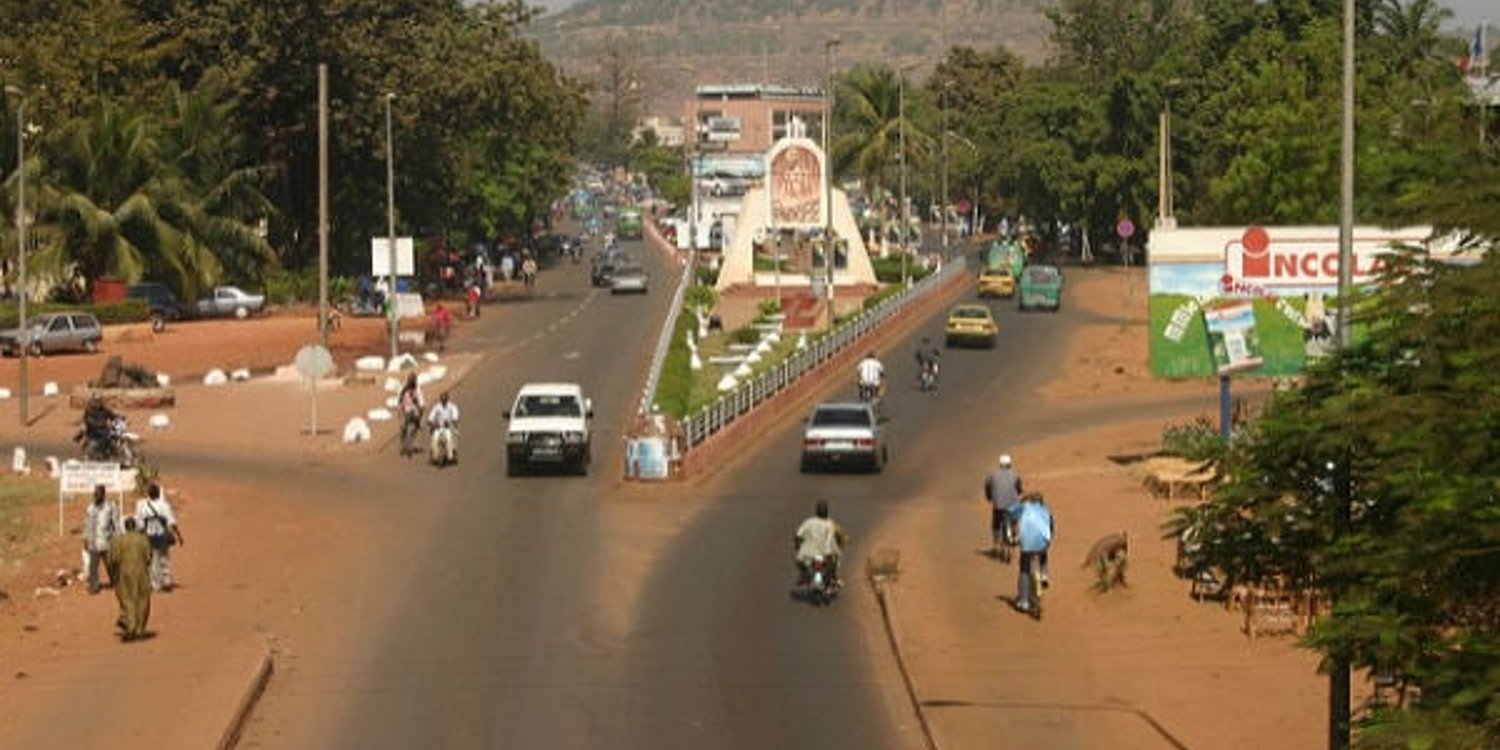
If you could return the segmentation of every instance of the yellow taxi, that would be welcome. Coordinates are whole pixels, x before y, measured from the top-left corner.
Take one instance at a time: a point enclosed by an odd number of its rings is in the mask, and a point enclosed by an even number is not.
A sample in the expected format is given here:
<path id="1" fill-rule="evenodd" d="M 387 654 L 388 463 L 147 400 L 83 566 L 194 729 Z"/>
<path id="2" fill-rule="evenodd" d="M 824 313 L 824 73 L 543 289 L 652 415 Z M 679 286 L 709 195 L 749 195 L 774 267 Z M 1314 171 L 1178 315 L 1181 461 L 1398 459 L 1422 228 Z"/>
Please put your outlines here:
<path id="1" fill-rule="evenodd" d="M 978 296 L 982 298 L 987 297 L 996 297 L 1011 298 L 1016 294 L 1016 280 L 1009 268 L 990 268 L 982 271 L 978 278 Z"/>
<path id="2" fill-rule="evenodd" d="M 983 305 L 958 305 L 950 311 L 945 327 L 945 344 L 949 347 L 960 345 L 979 345 L 989 348 L 995 347 L 998 334 L 998 327 L 988 307 Z"/>

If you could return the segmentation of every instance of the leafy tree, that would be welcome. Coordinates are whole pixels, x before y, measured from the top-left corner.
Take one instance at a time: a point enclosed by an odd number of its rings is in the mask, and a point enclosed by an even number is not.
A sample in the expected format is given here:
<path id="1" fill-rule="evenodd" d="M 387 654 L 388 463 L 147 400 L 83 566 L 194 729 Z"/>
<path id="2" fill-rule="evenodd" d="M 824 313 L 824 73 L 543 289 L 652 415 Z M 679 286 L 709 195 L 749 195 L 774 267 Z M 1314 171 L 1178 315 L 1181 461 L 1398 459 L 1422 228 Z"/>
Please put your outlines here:
<path id="1" fill-rule="evenodd" d="M 1335 601 L 1334 610 L 1318 622 L 1304 643 L 1328 657 L 1400 679 L 1421 690 L 1410 711 L 1378 711 L 1369 722 L 1369 747 L 1488 747 L 1500 741 L 1500 488 L 1500 383 L 1492 375 L 1500 363 L 1500 303 L 1490 291 L 1500 284 L 1500 255 L 1490 249 L 1468 267 L 1442 265 L 1414 256 L 1393 261 L 1382 289 L 1361 306 L 1358 321 L 1367 333 L 1358 343 L 1308 372 L 1304 387 L 1273 397 L 1264 415 L 1230 454 L 1230 479 L 1212 501 L 1179 520 L 1196 528 L 1207 560 L 1237 581 L 1284 580 L 1295 587 L 1320 590 Z"/>

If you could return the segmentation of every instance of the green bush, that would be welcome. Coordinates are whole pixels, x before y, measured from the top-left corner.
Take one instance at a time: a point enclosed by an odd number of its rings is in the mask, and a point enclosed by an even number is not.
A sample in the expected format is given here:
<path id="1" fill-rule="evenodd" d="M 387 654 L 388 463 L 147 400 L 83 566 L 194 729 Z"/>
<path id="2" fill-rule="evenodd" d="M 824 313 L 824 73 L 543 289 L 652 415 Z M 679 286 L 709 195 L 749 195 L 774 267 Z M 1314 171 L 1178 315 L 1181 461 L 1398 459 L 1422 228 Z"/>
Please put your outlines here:
<path id="1" fill-rule="evenodd" d="M 899 283 L 902 279 L 902 259 L 898 254 L 882 258 L 872 258 L 871 262 L 878 280 L 883 283 Z M 930 274 L 920 258 L 914 257 L 907 257 L 907 274 L 913 282 L 921 279 Z"/>
<path id="2" fill-rule="evenodd" d="M 750 325 L 746 325 L 733 331 L 730 335 L 731 340 L 735 343 L 740 344 L 756 344 L 761 339 L 761 331 Z M 757 318 L 757 321 L 761 319 Z"/>
<path id="3" fill-rule="evenodd" d="M 318 269 L 313 267 L 299 271 L 292 271 L 284 269 L 276 269 L 267 273 L 265 279 L 265 293 L 268 305 L 289 305 L 315 303 L 318 299 Z"/>
<path id="4" fill-rule="evenodd" d="M 29 319 L 44 313 L 75 311 L 92 312 L 104 325 L 147 321 L 149 317 L 149 307 L 145 301 L 138 299 L 88 305 L 76 305 L 52 303 L 29 303 L 27 309 Z M 0 328 L 14 328 L 18 326 L 19 320 L 18 309 L 13 303 L 0 307 Z"/>
<path id="5" fill-rule="evenodd" d="M 779 299 L 770 298 L 759 301 L 758 308 L 760 316 L 769 316 L 777 314 L 781 312 L 781 305 Z"/>
<path id="6" fill-rule="evenodd" d="M 862 309 L 867 310 L 871 309 L 885 300 L 902 292 L 903 290 L 902 286 L 897 283 L 892 283 L 884 286 L 876 293 L 866 298 L 862 304 Z"/>
<path id="7" fill-rule="evenodd" d="M 690 311 L 697 307 L 710 311 L 717 303 L 718 295 L 713 286 L 699 283 L 691 286 L 686 290 L 684 300 L 685 308 Z"/>
<path id="8" fill-rule="evenodd" d="M 1162 451 L 1167 454 L 1200 461 L 1220 458 L 1227 452 L 1227 445 L 1216 424 L 1203 415 L 1186 424 L 1170 425 L 1164 428 L 1162 434 Z"/>
<path id="9" fill-rule="evenodd" d="M 697 285 L 706 286 L 711 288 L 715 286 L 717 282 L 718 270 L 705 266 L 700 266 L 695 270 L 695 274 L 697 281 Z"/>
<path id="10" fill-rule="evenodd" d="M 691 400 L 695 376 L 691 368 L 690 354 L 685 343 L 687 332 L 696 327 L 696 319 L 690 310 L 684 310 L 678 317 L 669 349 L 664 360 L 655 395 L 655 407 L 664 413 L 680 418 L 686 415 Z"/>

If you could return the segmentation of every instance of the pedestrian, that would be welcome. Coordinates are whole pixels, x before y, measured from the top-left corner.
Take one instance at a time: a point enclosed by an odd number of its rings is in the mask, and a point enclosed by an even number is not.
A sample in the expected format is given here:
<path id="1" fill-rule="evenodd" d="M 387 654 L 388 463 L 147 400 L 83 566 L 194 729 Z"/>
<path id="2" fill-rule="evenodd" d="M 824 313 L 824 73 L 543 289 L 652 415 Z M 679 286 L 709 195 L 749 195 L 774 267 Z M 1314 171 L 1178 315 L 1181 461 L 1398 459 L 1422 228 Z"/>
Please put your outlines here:
<path id="1" fill-rule="evenodd" d="M 174 588 L 171 566 L 170 548 L 185 543 L 172 507 L 159 485 L 153 481 L 148 488 L 148 497 L 138 501 L 135 514 L 137 522 L 150 543 L 151 553 L 150 579 L 151 589 L 169 592 Z"/>
<path id="2" fill-rule="evenodd" d="M 1032 591 L 1031 571 L 1033 565 L 1038 565 L 1041 588 L 1049 587 L 1048 556 L 1051 542 L 1055 534 L 1055 522 L 1045 503 L 1044 497 L 1039 492 L 1029 492 L 1021 497 L 1021 503 L 1010 512 L 1016 522 L 1021 552 L 1015 605 L 1018 610 L 1034 613 L 1040 592 Z"/>
<path id="3" fill-rule="evenodd" d="M 474 319 L 480 315 L 480 306 L 482 299 L 482 291 L 477 283 L 470 283 L 466 290 L 467 316 Z"/>
<path id="4" fill-rule="evenodd" d="M 403 457 L 408 457 L 416 451 L 415 438 L 420 429 L 425 402 L 416 373 L 412 372 L 408 376 L 398 396 L 397 403 L 400 423 L 400 449 Z"/>
<path id="5" fill-rule="evenodd" d="M 124 521 L 124 532 L 112 540 L 107 559 L 111 579 L 119 607 L 117 623 L 123 641 L 127 643 L 147 636 L 146 628 L 150 613 L 151 584 L 149 571 L 153 555 L 151 545 L 145 534 L 140 531 L 135 517 L 127 517 Z"/>
<path id="6" fill-rule="evenodd" d="M 89 594 L 97 594 L 100 588 L 99 567 L 105 560 L 113 538 L 119 533 L 119 521 L 116 507 L 107 501 L 106 488 L 101 484 L 95 484 L 92 503 L 86 508 L 83 529 L 83 546 L 87 559 L 86 568 Z M 110 580 L 113 586 L 114 578 L 112 574 Z"/>

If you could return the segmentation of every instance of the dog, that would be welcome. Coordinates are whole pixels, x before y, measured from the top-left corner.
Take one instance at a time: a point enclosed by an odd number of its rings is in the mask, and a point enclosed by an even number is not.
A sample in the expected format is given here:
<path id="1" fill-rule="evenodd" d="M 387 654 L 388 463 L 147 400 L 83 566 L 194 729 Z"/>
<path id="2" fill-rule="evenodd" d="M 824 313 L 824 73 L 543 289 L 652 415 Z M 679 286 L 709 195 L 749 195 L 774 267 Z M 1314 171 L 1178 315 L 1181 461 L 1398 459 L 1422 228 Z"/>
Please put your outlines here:
<path id="1" fill-rule="evenodd" d="M 1092 566 L 1096 571 L 1098 577 L 1096 588 L 1101 591 L 1107 591 L 1116 586 L 1125 586 L 1129 544 L 1127 532 L 1121 532 L 1107 535 L 1094 542 L 1084 559 L 1081 567 L 1087 568 Z"/>

